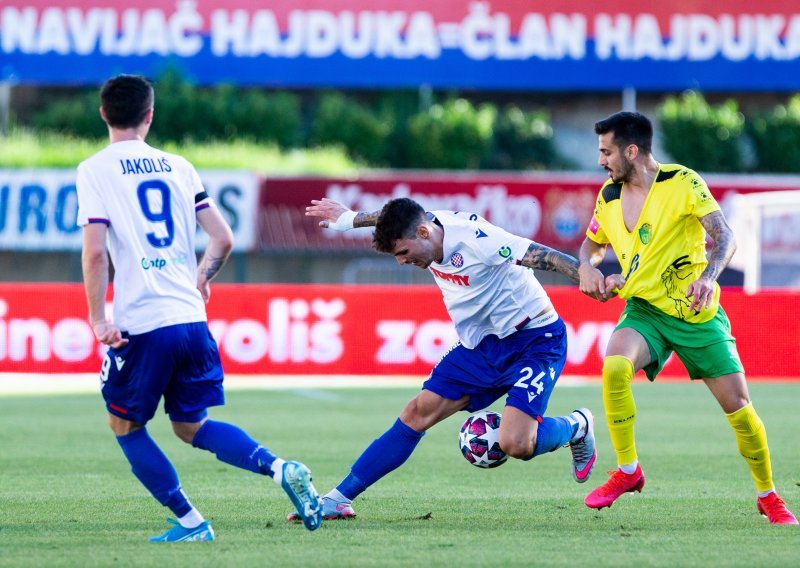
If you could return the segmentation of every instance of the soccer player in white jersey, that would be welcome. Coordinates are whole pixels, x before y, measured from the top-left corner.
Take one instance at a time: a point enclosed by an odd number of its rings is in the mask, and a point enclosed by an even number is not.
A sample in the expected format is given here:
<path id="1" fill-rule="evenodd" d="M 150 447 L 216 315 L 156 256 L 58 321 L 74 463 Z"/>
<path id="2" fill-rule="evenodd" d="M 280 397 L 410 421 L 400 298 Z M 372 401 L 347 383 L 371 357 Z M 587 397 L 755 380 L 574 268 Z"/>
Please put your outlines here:
<path id="1" fill-rule="evenodd" d="M 233 233 L 202 186 L 198 173 L 184 158 L 155 149 L 145 142 L 154 114 L 154 93 L 151 84 L 143 76 L 121 75 L 107 81 L 102 88 L 100 114 L 107 125 L 111 144 L 79 165 L 77 179 L 79 209 L 78 220 L 83 227 L 83 273 L 92 327 L 98 340 L 109 346 L 101 371 L 102 390 L 109 416 L 109 423 L 135 476 L 161 504 L 169 508 L 178 519 L 168 531 L 149 540 L 156 542 L 207 541 L 215 539 L 212 528 L 184 493 L 173 465 L 149 435 L 145 425 L 152 418 L 162 397 L 175 434 L 185 442 L 215 454 L 220 461 L 272 478 L 285 490 L 309 531 L 321 524 L 321 503 L 305 464 L 280 459 L 235 425 L 208 419 L 208 407 L 224 404 L 223 373 L 216 344 L 207 327 L 205 305 L 210 296 L 210 282 L 226 262 L 233 245 Z M 109 270 L 106 242 L 115 271 L 113 295 L 113 321 L 107 317 L 105 304 Z M 198 268 L 195 253 L 195 233 L 197 224 L 211 237 Z"/>
<path id="2" fill-rule="evenodd" d="M 596 461 L 592 414 L 584 407 L 562 417 L 544 417 L 549 398 L 563 368 L 567 350 L 566 328 L 531 269 L 557 271 L 578 282 L 578 263 L 575 258 L 506 231 L 473 214 L 447 211 L 427 212 L 412 199 L 402 198 L 389 201 L 379 213 L 356 213 L 330 199 L 314 200 L 305 215 L 321 218 L 320 226 L 340 230 L 375 225 L 373 244 L 378 251 L 393 255 L 400 264 L 411 264 L 430 271 L 440 289 L 460 340 L 433 369 L 420 394 L 410 401 L 393 425 L 361 454 L 340 484 L 323 497 L 323 519 L 354 518 L 352 500 L 381 478 L 404 463 L 428 429 L 460 410 L 478 411 L 507 394 L 498 439 L 504 453 L 525 461 L 569 444 L 573 453 L 572 474 L 578 483 L 587 481 Z M 290 521 L 299 517 L 293 512 Z"/>

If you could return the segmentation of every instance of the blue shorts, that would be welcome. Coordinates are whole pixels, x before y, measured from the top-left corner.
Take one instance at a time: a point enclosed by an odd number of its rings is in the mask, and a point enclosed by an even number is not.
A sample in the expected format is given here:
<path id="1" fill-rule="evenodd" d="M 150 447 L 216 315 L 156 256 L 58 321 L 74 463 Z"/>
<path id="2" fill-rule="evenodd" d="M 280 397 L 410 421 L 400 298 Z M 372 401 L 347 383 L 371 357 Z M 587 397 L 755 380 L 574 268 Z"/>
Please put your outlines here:
<path id="1" fill-rule="evenodd" d="M 197 422 L 205 418 L 208 406 L 224 405 L 223 373 L 216 343 L 209 331 L 206 322 L 168 326 L 138 335 L 128 335 L 128 344 L 119 348 L 109 348 L 101 370 L 102 392 L 109 414 L 144 425 L 153 417 L 163 395 L 164 409 L 173 422 Z"/>
<path id="2" fill-rule="evenodd" d="M 543 327 L 518 331 L 503 339 L 493 335 L 487 336 L 473 349 L 468 349 L 459 343 L 445 355 L 432 371 L 422 388 L 452 400 L 457 400 L 466 394 L 471 398 L 465 410 L 472 412 L 485 408 L 507 393 L 506 405 L 515 407 L 539 421 L 544 416 L 551 393 L 564 367 L 567 351 L 567 339 L 565 323 L 560 319 Z"/>

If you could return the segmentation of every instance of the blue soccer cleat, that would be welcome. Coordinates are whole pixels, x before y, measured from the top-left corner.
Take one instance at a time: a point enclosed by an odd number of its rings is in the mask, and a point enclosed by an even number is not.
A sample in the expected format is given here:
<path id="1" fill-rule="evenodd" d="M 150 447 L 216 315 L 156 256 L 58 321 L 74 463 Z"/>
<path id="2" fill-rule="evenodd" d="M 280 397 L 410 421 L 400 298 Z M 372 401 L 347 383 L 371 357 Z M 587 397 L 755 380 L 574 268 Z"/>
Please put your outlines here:
<path id="1" fill-rule="evenodd" d="M 322 524 L 322 504 L 319 496 L 311 481 L 311 472 L 304 464 L 294 461 L 286 461 L 282 466 L 281 486 L 288 495 L 306 528 L 311 531 L 316 530 Z"/>
<path id="2" fill-rule="evenodd" d="M 182 526 L 174 519 L 167 519 L 168 522 L 174 525 L 174 526 L 161 535 L 148 538 L 150 542 L 209 542 L 214 540 L 215 536 L 212 528 L 209 522 L 205 521 L 196 527 L 190 529 Z"/>

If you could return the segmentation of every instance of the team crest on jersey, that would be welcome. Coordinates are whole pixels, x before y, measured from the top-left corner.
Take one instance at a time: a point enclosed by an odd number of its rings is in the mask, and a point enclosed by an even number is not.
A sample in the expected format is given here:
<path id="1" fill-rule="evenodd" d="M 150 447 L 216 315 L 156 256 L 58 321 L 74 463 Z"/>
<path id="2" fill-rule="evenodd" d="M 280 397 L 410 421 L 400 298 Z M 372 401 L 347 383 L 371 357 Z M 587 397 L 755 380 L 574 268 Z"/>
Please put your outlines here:
<path id="1" fill-rule="evenodd" d="M 464 260 L 462 254 L 458 252 L 455 253 L 450 256 L 450 262 L 454 267 L 459 268 L 463 266 L 464 262 Z"/>
<path id="2" fill-rule="evenodd" d="M 640 241 L 645 245 L 649 243 L 652 237 L 652 225 L 648 223 L 644 223 L 638 230 Z"/>

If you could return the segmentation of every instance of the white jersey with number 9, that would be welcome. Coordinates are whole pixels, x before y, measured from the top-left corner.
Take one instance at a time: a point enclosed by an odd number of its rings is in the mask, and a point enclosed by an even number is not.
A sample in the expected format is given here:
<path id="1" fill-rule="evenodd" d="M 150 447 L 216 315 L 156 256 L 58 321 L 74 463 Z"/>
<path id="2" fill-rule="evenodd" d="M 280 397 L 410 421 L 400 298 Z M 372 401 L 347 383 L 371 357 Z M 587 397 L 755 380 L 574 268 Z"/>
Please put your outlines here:
<path id="1" fill-rule="evenodd" d="M 196 287 L 196 260 L 195 251 L 196 211 L 214 204 L 206 194 L 195 168 L 184 158 L 158 150 L 139 140 L 114 142 L 79 165 L 77 175 L 78 209 L 78 224 L 104 223 L 108 228 L 108 248 L 115 271 L 114 284 L 114 321 L 123 331 L 138 334 L 169 325 L 206 321 L 204 301 Z"/>

